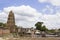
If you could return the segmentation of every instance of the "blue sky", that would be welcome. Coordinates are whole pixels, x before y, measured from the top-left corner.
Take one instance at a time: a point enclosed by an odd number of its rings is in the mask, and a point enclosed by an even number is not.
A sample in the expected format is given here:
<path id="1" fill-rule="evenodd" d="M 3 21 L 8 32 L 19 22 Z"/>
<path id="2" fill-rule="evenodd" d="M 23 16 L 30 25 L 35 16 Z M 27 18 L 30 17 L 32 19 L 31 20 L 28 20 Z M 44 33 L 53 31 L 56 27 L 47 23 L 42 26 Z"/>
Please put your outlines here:
<path id="1" fill-rule="evenodd" d="M 16 24 L 20 26 L 23 26 L 24 24 L 24 27 L 29 27 L 27 26 L 33 27 L 33 24 L 39 21 L 43 21 L 45 23 L 43 24 L 47 26 L 47 28 L 60 28 L 59 25 L 60 27 L 60 0 L 0 0 L 0 22 L 6 22 L 7 20 L 6 21 L 7 17 L 7 12 L 8 14 L 9 10 L 11 10 L 15 13 L 16 19 Z M 3 17 L 3 15 L 4 15 L 4 16 Z M 22 18 L 19 18 L 20 17 Z M 3 20 L 3 18 L 4 18 L 4 19 Z M 32 19 L 29 19 L 30 18 Z M 29 24 L 30 24 L 30 25 L 29 26 Z"/>
<path id="2" fill-rule="evenodd" d="M 46 8 L 47 5 L 52 8 L 53 10 L 56 11 L 56 9 L 59 9 L 60 10 L 60 5 L 59 8 L 57 6 L 53 6 L 51 3 L 46 2 L 42 3 L 37 1 L 37 0 L 14 0 L 12 1 L 12 0 L 0 0 L 0 10 L 3 10 L 3 8 L 5 8 L 5 7 L 9 7 L 9 6 L 20 6 L 20 5 L 28 5 L 38 10 L 40 12 L 44 13 L 42 12 L 43 9 Z M 51 11 L 47 9 L 47 10 L 46 10 L 47 12 L 45 12 L 47 14 Z M 54 11 L 52 14 L 55 13 Z M 48 11 L 47 10 L 48 10 Z"/>
<path id="3" fill-rule="evenodd" d="M 10 0 L 0 0 L 0 6 L 1 4 L 0 9 L 3 9 L 4 7 L 15 6 L 26 5 L 30 5 L 32 7 L 37 9 L 38 10 L 39 10 L 45 6 L 45 4 L 42 4 L 40 3 L 36 0 L 12 0 L 14 1 Z"/>
<path id="4" fill-rule="evenodd" d="M 42 9 L 47 5 L 49 5 L 49 3 L 40 3 L 36 0 L 12 0 L 14 1 L 10 0 L 0 0 L 0 6 L 1 4 L 0 9 L 3 9 L 4 7 L 15 6 L 26 5 L 30 5 L 32 7 L 38 9 L 36 10 L 41 10 Z"/>
<path id="5" fill-rule="evenodd" d="M 0 6 L 0 9 L 3 9 L 4 7 L 8 7 L 8 6 L 20 6 L 20 5 L 30 5 L 30 6 L 34 7 L 34 6 L 38 6 L 33 4 L 38 4 L 38 3 L 36 3 L 36 0 L 35 1 L 34 0 L 29 0 L 29 1 L 28 0 L 14 0 L 12 1 L 12 0 L 0 0 L 0 4 L 1 6 Z M 33 6 L 34 5 L 34 6 Z"/>

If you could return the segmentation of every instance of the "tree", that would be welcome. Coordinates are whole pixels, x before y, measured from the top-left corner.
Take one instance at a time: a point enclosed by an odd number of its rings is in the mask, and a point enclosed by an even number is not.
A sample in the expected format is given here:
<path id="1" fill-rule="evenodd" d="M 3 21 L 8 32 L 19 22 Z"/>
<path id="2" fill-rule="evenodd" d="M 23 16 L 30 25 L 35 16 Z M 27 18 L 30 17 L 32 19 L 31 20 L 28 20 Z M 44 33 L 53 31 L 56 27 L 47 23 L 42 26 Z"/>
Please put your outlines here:
<path id="1" fill-rule="evenodd" d="M 37 30 L 40 30 L 41 32 L 42 37 L 46 37 L 45 32 L 47 29 L 45 25 L 42 26 L 43 22 L 37 22 L 35 25 Z"/>
<path id="2" fill-rule="evenodd" d="M 6 27 L 6 23 L 5 24 L 4 22 L 3 27 Z"/>
<path id="3" fill-rule="evenodd" d="M 55 33 L 55 31 L 56 30 L 52 29 L 47 31 L 51 32 L 49 33 Z"/>
<path id="4" fill-rule="evenodd" d="M 37 30 L 43 31 L 42 30 L 42 26 L 43 22 L 37 22 L 35 25 Z"/>
<path id="5" fill-rule="evenodd" d="M 60 28 L 58 30 L 60 33 Z"/>
<path id="6" fill-rule="evenodd" d="M 0 23 L 0 26 L 4 25 L 2 24 L 4 23 Z"/>
<path id="7" fill-rule="evenodd" d="M 42 27 L 43 22 L 37 22 L 35 25 L 37 30 L 44 31 L 48 30 L 44 24 Z"/>
<path id="8" fill-rule="evenodd" d="M 42 31 L 44 31 L 48 30 L 44 24 L 42 27 Z"/>
<path id="9" fill-rule="evenodd" d="M 0 27 L 6 27 L 6 23 L 0 23 Z"/>

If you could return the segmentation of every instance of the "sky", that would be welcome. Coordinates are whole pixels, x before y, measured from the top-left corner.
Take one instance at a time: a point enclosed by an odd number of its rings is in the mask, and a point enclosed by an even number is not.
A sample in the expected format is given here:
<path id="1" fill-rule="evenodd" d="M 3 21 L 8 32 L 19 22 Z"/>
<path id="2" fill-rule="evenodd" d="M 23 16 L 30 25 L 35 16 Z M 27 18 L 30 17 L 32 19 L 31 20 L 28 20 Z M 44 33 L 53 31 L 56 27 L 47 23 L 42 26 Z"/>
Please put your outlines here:
<path id="1" fill-rule="evenodd" d="M 44 25 L 47 25 L 45 26 L 49 29 L 56 29 L 60 28 L 60 0 L 0 0 L 0 22 L 6 23 L 7 21 L 8 15 L 10 10 L 11 11 L 12 10 L 15 15 L 15 19 L 16 25 L 20 26 L 21 28 L 21 26 L 25 28 L 28 28 L 35 27 L 35 25 L 34 27 L 35 23 L 40 22 L 44 22 L 43 26 Z"/>

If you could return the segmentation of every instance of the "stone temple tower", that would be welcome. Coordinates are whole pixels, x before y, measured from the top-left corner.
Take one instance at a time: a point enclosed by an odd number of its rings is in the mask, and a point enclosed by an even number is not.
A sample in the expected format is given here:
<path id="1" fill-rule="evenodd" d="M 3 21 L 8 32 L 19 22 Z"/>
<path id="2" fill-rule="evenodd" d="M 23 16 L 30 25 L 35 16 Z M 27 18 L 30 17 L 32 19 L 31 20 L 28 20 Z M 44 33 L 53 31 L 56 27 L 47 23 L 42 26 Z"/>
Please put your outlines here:
<path id="1" fill-rule="evenodd" d="M 14 13 L 11 11 L 10 10 L 8 17 L 7 23 L 7 27 L 10 31 L 11 33 L 15 32 L 15 20 Z"/>

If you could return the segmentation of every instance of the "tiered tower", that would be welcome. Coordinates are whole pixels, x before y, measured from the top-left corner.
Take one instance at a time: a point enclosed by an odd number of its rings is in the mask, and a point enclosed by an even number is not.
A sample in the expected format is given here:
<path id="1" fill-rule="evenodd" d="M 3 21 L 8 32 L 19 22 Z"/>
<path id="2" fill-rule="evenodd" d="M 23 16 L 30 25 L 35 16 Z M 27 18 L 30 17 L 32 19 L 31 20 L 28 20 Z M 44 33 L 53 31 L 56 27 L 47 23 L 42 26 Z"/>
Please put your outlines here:
<path id="1" fill-rule="evenodd" d="M 13 32 L 15 32 L 15 22 L 14 13 L 11 11 L 10 10 L 8 17 L 7 24 L 7 28 L 10 30 L 11 34 Z"/>

